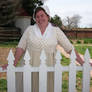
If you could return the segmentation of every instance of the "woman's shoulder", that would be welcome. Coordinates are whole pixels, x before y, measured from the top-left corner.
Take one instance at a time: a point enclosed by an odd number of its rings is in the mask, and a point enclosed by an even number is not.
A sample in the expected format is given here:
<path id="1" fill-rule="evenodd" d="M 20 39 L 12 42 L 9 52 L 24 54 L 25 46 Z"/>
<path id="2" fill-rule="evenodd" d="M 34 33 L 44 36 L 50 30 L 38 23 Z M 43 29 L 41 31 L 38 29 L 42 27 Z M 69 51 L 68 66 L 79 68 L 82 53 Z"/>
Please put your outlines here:
<path id="1" fill-rule="evenodd" d="M 63 31 L 57 26 L 53 26 L 52 24 L 53 31 L 57 33 Z"/>
<path id="2" fill-rule="evenodd" d="M 26 30 L 32 30 L 34 26 L 35 25 L 29 25 Z"/>
<path id="3" fill-rule="evenodd" d="M 28 32 L 32 32 L 35 26 L 36 25 L 29 25 L 26 29 L 25 31 Z"/>

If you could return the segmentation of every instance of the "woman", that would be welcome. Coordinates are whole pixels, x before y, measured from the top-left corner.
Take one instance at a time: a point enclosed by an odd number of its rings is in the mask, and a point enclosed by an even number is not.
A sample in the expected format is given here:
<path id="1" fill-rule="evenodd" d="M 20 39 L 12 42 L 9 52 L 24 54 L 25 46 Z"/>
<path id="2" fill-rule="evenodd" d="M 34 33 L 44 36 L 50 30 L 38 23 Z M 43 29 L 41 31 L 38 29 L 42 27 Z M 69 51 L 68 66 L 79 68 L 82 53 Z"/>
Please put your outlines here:
<path id="1" fill-rule="evenodd" d="M 28 50 L 31 57 L 31 65 L 34 66 L 39 66 L 40 64 L 40 57 L 39 59 L 42 49 L 44 49 L 46 54 L 47 59 L 46 62 L 48 66 L 54 66 L 55 62 L 54 55 L 55 57 L 56 51 L 56 47 L 58 44 L 62 46 L 66 52 L 70 53 L 73 47 L 72 45 L 63 32 L 57 27 L 52 26 L 50 22 L 49 23 L 50 18 L 49 14 L 49 10 L 47 6 L 39 6 L 41 7 L 37 7 L 34 13 L 34 18 L 36 22 L 36 24 L 32 26 L 29 26 L 25 31 L 20 41 L 16 50 L 15 57 L 14 65 L 17 66 L 15 65 L 19 62 L 18 61 L 22 55 L 23 55 L 27 48 L 27 50 Z M 53 73 L 48 73 L 48 79 L 47 83 L 48 83 L 47 89 L 48 91 L 46 92 L 54 92 L 54 80 Z M 38 81 L 38 73 L 33 73 L 32 76 L 32 84 L 33 82 L 32 92 L 39 92 Z M 83 64 L 83 60 L 80 57 L 76 51 L 77 59 L 77 61 L 81 64 Z M 19 88 L 16 89 L 20 89 L 16 91 L 18 92 L 22 92 L 23 91 Z M 21 65 L 23 65 L 23 62 L 21 62 Z M 19 79 L 21 77 L 18 77 L 18 81 Z M 18 76 L 20 76 L 19 73 Z M 16 86 L 20 87 L 18 85 Z M 16 83 L 18 84 L 20 83 Z"/>

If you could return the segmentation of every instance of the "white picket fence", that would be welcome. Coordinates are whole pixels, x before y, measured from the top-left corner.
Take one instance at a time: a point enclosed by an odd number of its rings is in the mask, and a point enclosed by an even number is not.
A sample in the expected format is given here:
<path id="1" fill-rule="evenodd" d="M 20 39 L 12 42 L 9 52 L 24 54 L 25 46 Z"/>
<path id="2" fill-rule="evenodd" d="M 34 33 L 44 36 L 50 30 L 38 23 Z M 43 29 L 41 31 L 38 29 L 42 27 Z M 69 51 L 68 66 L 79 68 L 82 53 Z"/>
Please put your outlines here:
<path id="1" fill-rule="evenodd" d="M 77 66 L 75 63 L 76 56 L 74 51 L 73 49 L 70 57 L 71 62 L 69 66 L 63 66 L 60 64 L 62 57 L 59 51 L 57 51 L 56 55 L 55 59 L 56 57 L 56 62 L 55 67 L 50 67 L 46 66 L 46 58 L 44 50 L 42 52 L 40 58 L 41 62 L 40 67 L 32 67 L 29 63 L 30 59 L 31 59 L 27 50 L 24 57 L 25 63 L 26 64 L 22 67 L 15 67 L 13 66 L 14 60 L 14 56 L 12 52 L 12 50 L 10 50 L 7 60 L 8 60 L 8 65 L 7 70 L 2 70 L 0 67 L 0 72 L 7 72 L 7 92 L 16 92 L 15 81 L 16 83 L 15 76 L 15 72 L 23 72 L 23 88 L 24 92 L 31 92 L 31 73 L 34 72 L 39 72 L 39 92 L 47 92 L 47 72 L 54 72 L 54 92 L 62 92 L 62 73 L 66 71 L 70 72 L 69 73 L 69 85 L 68 92 L 76 92 L 76 72 L 79 71 L 83 71 L 83 76 L 82 81 L 83 79 L 82 86 L 82 92 L 90 92 L 90 72 L 92 69 L 92 68 L 89 63 L 90 55 L 88 49 L 87 49 L 84 56 L 85 62 L 83 65 L 84 66 Z"/>

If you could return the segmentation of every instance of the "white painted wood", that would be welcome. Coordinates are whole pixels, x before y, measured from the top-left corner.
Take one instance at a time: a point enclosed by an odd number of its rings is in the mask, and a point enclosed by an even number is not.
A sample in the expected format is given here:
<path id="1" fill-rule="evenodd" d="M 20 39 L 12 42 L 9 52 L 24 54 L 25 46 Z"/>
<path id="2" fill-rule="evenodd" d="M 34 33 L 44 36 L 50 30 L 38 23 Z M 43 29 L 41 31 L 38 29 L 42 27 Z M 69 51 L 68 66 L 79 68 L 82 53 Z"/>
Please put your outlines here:
<path id="1" fill-rule="evenodd" d="M 39 69 L 39 92 L 47 92 L 47 71 L 46 60 L 46 56 L 44 50 L 42 50 L 40 58 L 41 62 Z"/>
<path id="2" fill-rule="evenodd" d="M 22 92 L 31 92 L 31 72 L 39 72 L 39 92 L 47 92 L 47 72 L 54 72 L 54 92 L 62 92 L 62 72 L 67 71 L 69 72 L 69 92 L 76 92 L 76 71 L 83 71 L 83 85 L 82 92 L 89 92 L 90 86 L 90 70 L 92 70 L 92 68 L 89 63 L 90 55 L 88 50 L 87 48 L 85 55 L 84 54 L 85 64 L 84 62 L 83 66 L 76 66 L 75 62 L 76 56 L 74 51 L 73 49 L 70 57 L 71 61 L 71 64 L 68 66 L 61 66 L 60 62 L 60 58 L 61 60 L 62 58 L 59 51 L 58 50 L 55 59 L 56 57 L 56 63 L 55 67 L 47 67 L 46 64 L 46 56 L 44 50 L 42 52 L 40 57 L 39 57 L 41 61 L 40 67 L 32 67 L 29 62 L 30 61 L 30 57 L 28 52 L 27 50 L 24 57 L 25 63 L 24 67 L 15 67 L 13 66 L 14 62 L 14 56 L 12 52 L 12 50 L 10 50 L 7 60 L 8 60 L 8 65 L 7 70 L 2 70 L 0 67 L 0 72 L 7 72 L 7 88 L 8 88 L 7 92 L 16 92 L 15 83 L 16 79 L 15 81 L 15 72 L 23 72 L 23 79 L 24 91 Z"/>
<path id="3" fill-rule="evenodd" d="M 76 92 L 76 64 L 75 63 L 76 55 L 74 51 L 74 48 L 71 53 L 70 60 L 71 58 L 71 62 L 69 66 L 69 92 Z"/>
<path id="4" fill-rule="evenodd" d="M 57 51 L 56 55 L 55 59 L 56 58 L 55 72 L 54 75 L 54 92 L 62 92 L 62 68 L 60 62 L 61 64 L 61 57 L 62 59 L 60 52 L 61 51 Z"/>
<path id="5" fill-rule="evenodd" d="M 23 84 L 24 82 L 23 87 L 24 85 L 23 89 L 24 87 L 24 92 L 31 92 L 31 73 L 30 69 L 31 67 L 29 63 L 30 57 L 29 53 L 28 52 L 27 50 L 24 57 L 25 63 L 23 75 L 23 80 L 24 80 Z"/>
<path id="6" fill-rule="evenodd" d="M 11 67 L 9 68 L 13 67 L 15 66 L 13 66 L 15 58 L 14 57 L 12 50 L 10 50 L 7 60 L 8 60 L 8 68 Z"/>
<path id="7" fill-rule="evenodd" d="M 85 53 L 84 58 L 85 62 L 83 66 L 83 85 L 82 92 L 90 92 L 90 66 L 89 62 L 90 56 L 88 49 L 87 49 Z"/>
<path id="8" fill-rule="evenodd" d="M 29 65 L 29 61 L 31 58 L 27 49 L 24 57 L 25 63 L 25 65 Z"/>
<path id="9" fill-rule="evenodd" d="M 8 60 L 7 74 L 7 84 L 8 92 L 16 92 L 15 83 L 15 71 L 14 73 L 15 69 L 15 68 L 13 64 L 14 64 L 14 56 L 12 50 L 10 50 L 7 60 Z"/>

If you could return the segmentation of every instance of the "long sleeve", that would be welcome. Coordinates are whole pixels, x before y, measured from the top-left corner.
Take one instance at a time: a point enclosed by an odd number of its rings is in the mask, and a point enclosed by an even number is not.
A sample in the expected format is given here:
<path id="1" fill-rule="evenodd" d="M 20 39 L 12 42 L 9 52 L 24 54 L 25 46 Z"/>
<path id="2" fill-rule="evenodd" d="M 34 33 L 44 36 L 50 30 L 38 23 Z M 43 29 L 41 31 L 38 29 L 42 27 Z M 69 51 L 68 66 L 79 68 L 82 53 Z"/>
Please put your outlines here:
<path id="1" fill-rule="evenodd" d="M 63 31 L 58 28 L 57 29 L 56 31 L 57 35 L 58 44 L 62 46 L 66 52 L 70 52 L 73 48 L 73 46 L 70 42 L 69 40 L 63 32 Z"/>

